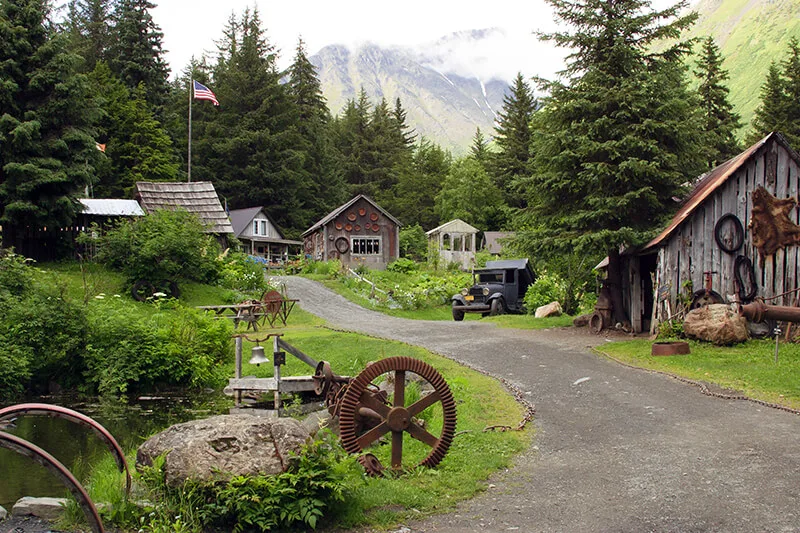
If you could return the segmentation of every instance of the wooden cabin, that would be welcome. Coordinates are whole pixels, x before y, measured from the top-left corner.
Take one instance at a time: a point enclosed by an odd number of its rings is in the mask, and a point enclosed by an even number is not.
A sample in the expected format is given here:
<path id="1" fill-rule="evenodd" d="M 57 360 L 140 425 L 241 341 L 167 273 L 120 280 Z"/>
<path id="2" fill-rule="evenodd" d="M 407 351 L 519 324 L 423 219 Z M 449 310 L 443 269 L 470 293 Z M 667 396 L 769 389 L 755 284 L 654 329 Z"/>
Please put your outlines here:
<path id="1" fill-rule="evenodd" d="M 800 157 L 779 133 L 773 132 L 739 154 L 700 177 L 694 188 L 667 226 L 640 250 L 623 252 L 623 298 L 634 331 L 655 331 L 656 324 L 678 311 L 681 301 L 705 287 L 706 278 L 710 278 L 711 288 L 727 302 L 781 296 L 770 302 L 776 305 L 797 305 L 799 292 L 793 292 L 800 283 L 798 244 L 800 240 L 800 214 L 796 207 L 800 181 Z M 786 237 L 781 245 L 764 244 L 770 234 Z M 780 207 L 764 207 L 764 197 Z"/>
<path id="2" fill-rule="evenodd" d="M 359 195 L 336 209 L 302 233 L 304 252 L 308 258 L 321 261 L 339 259 L 343 265 L 354 268 L 362 264 L 372 269 L 382 270 L 399 257 L 399 234 L 400 222 L 367 196 Z"/>
<path id="3" fill-rule="evenodd" d="M 250 255 L 264 258 L 269 265 L 280 266 L 300 254 L 304 242 L 286 239 L 281 231 L 262 207 L 252 207 L 244 209 L 231 210 L 229 214 L 235 237 L 241 242 L 243 251 Z"/>
<path id="4" fill-rule="evenodd" d="M 135 198 L 147 214 L 160 209 L 166 209 L 171 210 L 182 209 L 195 214 L 206 227 L 206 232 L 215 235 L 221 246 L 225 247 L 227 243 L 227 237 L 233 234 L 233 228 L 226 212 L 223 208 L 212 182 L 137 182 L 135 189 Z"/>
<path id="5" fill-rule="evenodd" d="M 438 258 L 440 265 L 445 266 L 456 263 L 461 270 L 471 270 L 475 265 L 476 238 L 479 230 L 460 219 L 454 219 L 427 232 L 429 247 L 429 258 L 434 257 Z"/>

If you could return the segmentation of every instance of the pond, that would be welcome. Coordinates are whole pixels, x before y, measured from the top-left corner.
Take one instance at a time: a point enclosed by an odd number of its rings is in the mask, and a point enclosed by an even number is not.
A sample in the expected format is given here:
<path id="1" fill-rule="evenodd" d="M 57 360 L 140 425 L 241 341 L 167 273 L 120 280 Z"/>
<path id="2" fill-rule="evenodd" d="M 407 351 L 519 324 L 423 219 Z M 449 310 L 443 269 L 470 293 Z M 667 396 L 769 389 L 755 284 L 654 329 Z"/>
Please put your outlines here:
<path id="1" fill-rule="evenodd" d="M 91 398 L 71 396 L 52 396 L 28 399 L 27 402 L 47 403 L 70 408 L 93 418 L 105 427 L 115 438 L 126 453 L 134 449 L 153 433 L 177 423 L 229 412 L 233 402 L 218 390 L 189 396 L 185 393 L 147 396 L 129 399 L 123 398 Z M 90 429 L 62 419 L 38 416 L 25 416 L 17 419 L 14 426 L 5 431 L 23 438 L 47 451 L 68 467 L 79 481 L 84 482 L 91 465 L 110 451 Z M 0 448 L 0 504 L 10 512 L 14 503 L 23 496 L 50 497 L 63 497 L 68 493 L 57 477 L 31 460 L 4 448 Z"/>

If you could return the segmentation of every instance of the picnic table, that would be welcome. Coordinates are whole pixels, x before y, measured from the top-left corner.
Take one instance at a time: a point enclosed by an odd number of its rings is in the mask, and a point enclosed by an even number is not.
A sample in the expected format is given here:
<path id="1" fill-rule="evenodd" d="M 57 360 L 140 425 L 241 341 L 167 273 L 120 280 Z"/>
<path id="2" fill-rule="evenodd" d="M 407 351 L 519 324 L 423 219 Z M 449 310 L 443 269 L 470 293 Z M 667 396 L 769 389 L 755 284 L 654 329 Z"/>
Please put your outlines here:
<path id="1" fill-rule="evenodd" d="M 266 321 L 274 328 L 276 320 L 280 320 L 284 327 L 294 305 L 300 300 L 288 298 L 276 290 L 264 292 L 260 300 L 247 300 L 238 304 L 224 305 L 198 306 L 198 309 L 214 312 L 218 318 L 226 318 L 233 319 L 235 328 L 242 321 L 246 322 L 247 328 L 257 332 L 259 325 L 263 326 Z"/>

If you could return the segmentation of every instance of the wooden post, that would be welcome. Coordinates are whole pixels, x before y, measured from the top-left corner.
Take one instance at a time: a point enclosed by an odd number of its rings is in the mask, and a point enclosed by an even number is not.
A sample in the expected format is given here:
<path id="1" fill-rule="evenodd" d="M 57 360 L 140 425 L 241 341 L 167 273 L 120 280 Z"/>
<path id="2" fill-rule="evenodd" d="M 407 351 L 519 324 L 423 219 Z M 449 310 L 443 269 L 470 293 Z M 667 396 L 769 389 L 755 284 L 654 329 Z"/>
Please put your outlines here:
<path id="1" fill-rule="evenodd" d="M 276 355 L 279 351 L 279 347 L 278 343 L 279 337 L 274 335 L 273 340 L 273 354 L 274 372 L 274 376 L 276 383 L 276 389 L 274 392 L 274 408 L 277 413 L 280 414 L 281 400 L 280 401 L 281 370 Z"/>
<path id="2" fill-rule="evenodd" d="M 242 376 L 242 346 L 243 342 L 241 337 L 237 336 L 235 339 L 235 378 L 239 380 Z M 241 391 L 237 390 L 234 395 L 235 399 L 235 406 L 239 407 L 241 400 Z"/>

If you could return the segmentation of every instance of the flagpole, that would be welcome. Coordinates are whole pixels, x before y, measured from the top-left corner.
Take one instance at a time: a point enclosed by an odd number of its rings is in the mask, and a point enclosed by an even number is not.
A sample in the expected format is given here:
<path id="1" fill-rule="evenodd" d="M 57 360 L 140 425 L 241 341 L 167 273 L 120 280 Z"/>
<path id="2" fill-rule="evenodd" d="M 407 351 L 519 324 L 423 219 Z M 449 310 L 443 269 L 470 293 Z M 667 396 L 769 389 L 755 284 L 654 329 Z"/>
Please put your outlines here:
<path id="1" fill-rule="evenodd" d="M 190 77 L 189 96 L 188 121 L 188 154 L 187 161 L 188 177 L 187 181 L 191 183 L 191 154 L 192 132 L 192 126 L 191 128 L 192 120 L 192 99 L 193 81 Z"/>

